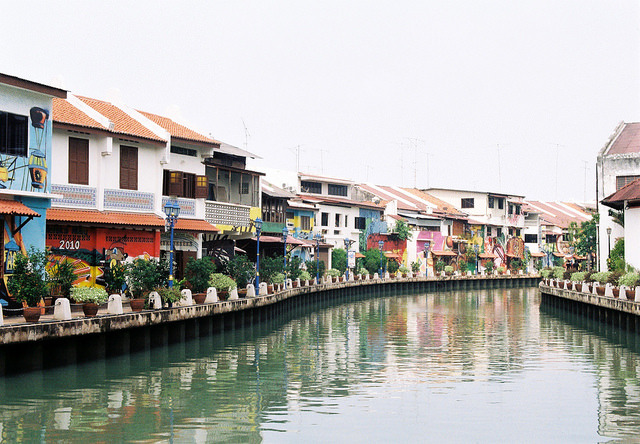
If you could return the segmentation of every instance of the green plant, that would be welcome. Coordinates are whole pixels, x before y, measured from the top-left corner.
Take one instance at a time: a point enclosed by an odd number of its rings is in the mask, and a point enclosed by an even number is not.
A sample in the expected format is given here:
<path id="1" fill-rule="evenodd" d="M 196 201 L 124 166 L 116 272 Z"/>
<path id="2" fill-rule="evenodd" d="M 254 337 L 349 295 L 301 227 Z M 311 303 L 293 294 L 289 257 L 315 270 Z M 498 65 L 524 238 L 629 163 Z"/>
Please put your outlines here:
<path id="1" fill-rule="evenodd" d="M 445 273 L 448 275 L 449 275 L 454 272 L 454 267 L 450 265 L 446 265 L 444 268 Z"/>
<path id="2" fill-rule="evenodd" d="M 411 271 L 414 273 L 418 273 L 420 270 L 420 263 L 417 261 L 415 261 L 411 263 Z"/>
<path id="3" fill-rule="evenodd" d="M 611 251 L 609 256 L 607 260 L 608 269 L 611 271 L 618 271 L 622 273 L 624 272 L 626 267 L 625 256 L 625 247 L 624 238 L 620 238 L 615 242 L 615 246 Z"/>
<path id="4" fill-rule="evenodd" d="M 303 269 L 298 277 L 301 281 L 305 281 L 310 280 L 312 279 L 310 274 L 308 271 L 304 270 Z"/>
<path id="5" fill-rule="evenodd" d="M 215 265 L 209 257 L 203 257 L 199 259 L 190 258 L 185 267 L 185 277 L 191 289 L 194 293 L 204 293 L 208 287 L 208 283 L 210 275 L 215 272 Z"/>
<path id="6" fill-rule="evenodd" d="M 99 305 L 106 303 L 108 299 L 108 295 L 105 289 L 101 287 L 93 286 L 82 286 L 80 287 L 73 287 L 70 292 L 71 298 L 78 303 L 93 303 Z"/>
<path id="7" fill-rule="evenodd" d="M 228 291 L 237 287 L 236 282 L 232 278 L 221 273 L 213 273 L 210 277 L 208 283 L 210 287 L 214 287 L 219 291 Z"/>
<path id="8" fill-rule="evenodd" d="M 369 270 L 363 267 L 358 270 L 358 274 L 365 276 L 369 275 Z"/>
<path id="9" fill-rule="evenodd" d="M 154 289 L 159 295 L 163 303 L 167 303 L 172 304 L 178 302 L 182 297 L 180 290 L 174 286 L 173 288 L 165 287 L 158 287 Z"/>
<path id="10" fill-rule="evenodd" d="M 585 272 L 585 274 L 584 281 L 588 283 L 594 282 L 593 281 L 593 277 L 592 279 L 593 273 L 591 272 Z"/>
<path id="11" fill-rule="evenodd" d="M 110 293 L 114 293 L 118 294 L 122 292 L 126 286 L 126 277 L 127 267 L 124 263 L 113 261 L 110 264 L 108 263 L 104 265 L 103 272 L 103 278 L 107 292 Z"/>
<path id="12" fill-rule="evenodd" d="M 390 273 L 395 273 L 398 271 L 399 267 L 399 266 L 398 262 L 394 260 L 389 260 L 387 266 L 387 271 Z"/>
<path id="13" fill-rule="evenodd" d="M 395 226 L 391 235 L 395 236 L 399 240 L 404 241 L 412 239 L 412 233 L 410 228 L 407 223 L 401 220 L 397 220 Z"/>
<path id="14" fill-rule="evenodd" d="M 273 284 L 283 284 L 285 280 L 285 278 L 284 274 L 280 273 L 277 273 L 273 275 L 270 282 Z"/>
<path id="15" fill-rule="evenodd" d="M 611 271 L 606 282 L 614 286 L 617 286 L 619 280 L 623 274 L 623 272 L 619 270 L 613 270 L 615 271 Z"/>
<path id="16" fill-rule="evenodd" d="M 552 269 L 550 268 L 545 268 L 540 271 L 540 273 L 541 277 L 546 279 L 550 277 L 552 274 Z"/>
<path id="17" fill-rule="evenodd" d="M 600 284 L 606 284 L 609 278 L 610 272 L 606 271 L 604 271 L 602 272 L 593 273 L 591 276 L 594 282 L 598 282 Z"/>
<path id="18" fill-rule="evenodd" d="M 623 285 L 630 288 L 632 288 L 639 285 L 640 278 L 640 274 L 635 271 L 630 272 L 626 273 L 622 276 L 621 276 L 618 282 L 621 287 Z"/>
<path id="19" fill-rule="evenodd" d="M 511 260 L 509 265 L 511 270 L 518 270 L 523 269 L 523 261 L 519 258 L 515 258 Z"/>
<path id="20" fill-rule="evenodd" d="M 497 271 L 499 274 L 503 274 L 506 270 L 504 266 L 499 266 L 497 267 Z"/>
<path id="21" fill-rule="evenodd" d="M 571 274 L 570 279 L 571 281 L 576 282 L 581 282 L 585 281 L 586 272 L 575 272 Z"/>
<path id="22" fill-rule="evenodd" d="M 487 260 L 485 264 L 485 269 L 487 272 L 488 273 L 492 274 L 495 267 L 493 260 Z"/>
<path id="23" fill-rule="evenodd" d="M 386 260 L 382 255 L 378 248 L 371 248 L 364 252 L 365 257 L 363 262 L 364 268 L 367 269 L 369 274 L 372 275 L 378 272 L 381 266 L 381 259 L 382 261 L 382 268 L 384 268 Z"/>
<path id="24" fill-rule="evenodd" d="M 444 271 L 446 263 L 441 259 L 438 259 L 435 264 L 434 267 L 436 272 L 440 272 Z"/>
<path id="25" fill-rule="evenodd" d="M 137 258 L 130 264 L 127 267 L 126 277 L 129 290 L 133 298 L 139 299 L 147 296 L 149 292 L 158 287 L 162 287 L 166 286 L 168 273 L 165 269 L 164 264 L 153 259 L 147 260 L 141 258 Z"/>
<path id="26" fill-rule="evenodd" d="M 319 268 L 319 277 L 321 278 L 324 276 L 326 267 L 324 261 L 319 261 L 319 267 L 317 267 L 317 262 L 314 260 L 310 260 L 306 262 L 307 270 L 314 279 L 317 275 L 317 268 Z"/>
<path id="27" fill-rule="evenodd" d="M 552 271 L 553 275 L 554 278 L 560 280 L 564 278 L 565 269 L 563 267 L 559 266 L 554 266 Z"/>
<path id="28" fill-rule="evenodd" d="M 332 267 L 340 271 L 341 275 L 345 273 L 347 266 L 347 254 L 346 250 L 336 248 L 332 250 Z"/>
<path id="29" fill-rule="evenodd" d="M 301 267 L 303 260 L 298 256 L 288 257 L 287 265 L 286 269 L 288 278 L 294 280 L 300 277 L 300 275 L 303 271 Z"/>
<path id="30" fill-rule="evenodd" d="M 265 282 L 272 282 L 272 278 L 274 274 L 280 273 L 284 274 L 284 262 L 282 256 L 268 257 L 260 258 L 260 281 Z"/>
<path id="31" fill-rule="evenodd" d="M 337 277 L 341 275 L 340 271 L 336 269 L 333 268 L 326 271 L 326 275 L 333 277 Z"/>
<path id="32" fill-rule="evenodd" d="M 399 273 L 406 274 L 410 273 L 411 271 L 410 269 L 403 265 L 404 266 L 400 266 L 398 270 Z"/>
<path id="33" fill-rule="evenodd" d="M 61 295 L 68 298 L 70 294 L 70 290 L 76 277 L 74 270 L 73 264 L 65 259 L 61 260 L 52 260 L 48 269 L 49 285 L 51 289 L 55 288 L 55 290 L 59 291 Z"/>
<path id="34" fill-rule="evenodd" d="M 236 255 L 225 264 L 225 272 L 222 274 L 226 274 L 236 281 L 238 288 L 245 289 L 249 283 L 253 281 L 256 271 L 254 263 L 250 261 L 246 255 Z"/>
<path id="35" fill-rule="evenodd" d="M 30 307 L 36 307 L 47 294 L 46 269 L 47 259 L 45 250 L 38 250 L 32 247 L 26 254 L 18 253 L 15 260 L 13 274 L 9 277 L 7 286 L 10 293 L 17 301 L 25 304 Z"/>

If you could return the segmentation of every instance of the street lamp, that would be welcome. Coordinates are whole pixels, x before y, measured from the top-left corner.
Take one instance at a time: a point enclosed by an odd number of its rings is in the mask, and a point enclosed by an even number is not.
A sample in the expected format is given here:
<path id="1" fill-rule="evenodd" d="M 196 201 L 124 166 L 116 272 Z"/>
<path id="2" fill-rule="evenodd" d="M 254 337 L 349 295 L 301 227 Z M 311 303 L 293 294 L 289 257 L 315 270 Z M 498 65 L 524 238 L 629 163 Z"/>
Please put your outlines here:
<path id="1" fill-rule="evenodd" d="M 428 277 L 428 259 L 427 261 L 429 250 L 430 252 L 430 246 L 431 242 L 430 240 L 426 240 L 423 248 L 424 248 L 425 268 L 425 277 Z"/>
<path id="2" fill-rule="evenodd" d="M 346 277 L 346 281 L 349 281 L 349 253 L 350 239 L 347 237 L 345 237 L 344 242 L 346 253 L 347 258 Z"/>
<path id="3" fill-rule="evenodd" d="M 318 232 L 315 237 L 316 241 L 316 284 L 320 284 L 319 277 L 319 242 L 321 238 L 321 236 Z"/>
<path id="4" fill-rule="evenodd" d="M 378 243 L 380 254 L 380 265 L 379 274 L 380 278 L 382 278 L 382 274 L 383 258 L 383 249 L 384 243 L 381 239 Z"/>
<path id="5" fill-rule="evenodd" d="M 611 252 L 610 244 L 612 228 L 611 227 L 607 227 L 606 230 L 608 237 L 608 257 L 610 257 L 610 250 Z"/>
<path id="6" fill-rule="evenodd" d="M 178 219 L 180 211 L 180 207 L 178 204 L 176 199 L 169 199 L 164 207 L 164 211 L 167 217 L 167 220 L 170 226 L 170 247 L 169 270 L 169 280 L 168 284 L 169 288 L 173 288 L 173 282 L 174 278 L 173 273 L 174 242 L 174 226 Z"/>
<path id="7" fill-rule="evenodd" d="M 259 283 L 260 285 L 259 276 L 259 270 L 260 262 L 259 264 L 260 254 L 260 238 L 261 230 L 263 222 L 260 218 L 256 218 L 254 222 L 256 229 L 257 248 L 256 259 L 256 269 L 255 288 L 256 294 L 259 294 Z"/>
<path id="8" fill-rule="evenodd" d="M 286 290 L 287 274 L 287 242 L 288 230 L 286 226 L 285 226 L 282 231 L 283 238 L 284 244 L 284 278 L 285 276 L 284 283 L 284 287 Z"/>

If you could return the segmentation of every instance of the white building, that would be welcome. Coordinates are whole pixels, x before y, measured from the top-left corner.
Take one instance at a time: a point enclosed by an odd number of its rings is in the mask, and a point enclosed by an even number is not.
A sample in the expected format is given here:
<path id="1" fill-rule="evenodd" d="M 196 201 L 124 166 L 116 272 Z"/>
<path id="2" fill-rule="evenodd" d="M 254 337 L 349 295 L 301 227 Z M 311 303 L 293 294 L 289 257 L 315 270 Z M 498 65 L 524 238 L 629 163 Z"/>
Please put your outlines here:
<path id="1" fill-rule="evenodd" d="M 635 180 L 601 201 L 603 206 L 619 211 L 624 212 L 624 217 L 625 225 L 624 229 L 625 247 L 625 262 L 637 269 L 640 269 L 640 249 L 636 247 L 640 244 L 640 179 Z"/>

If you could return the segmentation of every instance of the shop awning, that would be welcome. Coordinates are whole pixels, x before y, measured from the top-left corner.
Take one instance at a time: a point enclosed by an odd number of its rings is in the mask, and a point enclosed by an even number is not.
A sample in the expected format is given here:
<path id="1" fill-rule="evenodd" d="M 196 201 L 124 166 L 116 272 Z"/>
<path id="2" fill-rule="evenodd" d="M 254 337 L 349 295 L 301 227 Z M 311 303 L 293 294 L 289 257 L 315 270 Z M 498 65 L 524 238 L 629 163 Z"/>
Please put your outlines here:
<path id="1" fill-rule="evenodd" d="M 530 254 L 532 255 L 530 256 L 539 258 L 543 257 L 546 257 L 546 254 L 541 252 L 535 252 Z"/>
<path id="2" fill-rule="evenodd" d="M 457 254 L 455 252 L 446 250 L 433 250 L 430 252 L 434 255 L 445 256 L 457 256 Z"/>
<path id="3" fill-rule="evenodd" d="M 364 258 L 365 256 L 364 254 L 357 252 L 355 254 L 356 259 L 357 258 Z"/>
<path id="4" fill-rule="evenodd" d="M 560 258 L 564 258 L 565 256 L 564 254 L 557 252 L 553 252 L 553 255 Z"/>
<path id="5" fill-rule="evenodd" d="M 384 255 L 385 257 L 395 259 L 400 259 L 402 258 L 402 254 L 398 253 L 385 252 Z"/>
<path id="6" fill-rule="evenodd" d="M 497 256 L 491 253 L 481 253 L 477 256 L 481 259 L 493 259 L 497 258 Z"/>
<path id="7" fill-rule="evenodd" d="M 309 240 L 309 242 L 290 236 L 287 239 L 287 245 L 308 246 L 315 246 Z M 282 237 L 274 236 L 260 236 L 260 243 L 284 243 Z M 257 241 L 256 237 L 253 237 L 252 240 Z"/>
<path id="8" fill-rule="evenodd" d="M 72 209 L 51 208 L 47 210 L 47 221 L 58 222 L 65 222 L 91 224 L 118 225 L 119 226 L 139 226 L 153 228 L 164 228 L 166 220 L 154 214 L 143 213 L 105 212 L 94 210 L 82 210 Z"/>
<path id="9" fill-rule="evenodd" d="M 197 219 L 178 219 L 174 227 L 175 230 L 189 231 L 194 232 L 216 232 L 221 231 L 216 227 L 205 220 Z"/>
<path id="10" fill-rule="evenodd" d="M 0 214 L 6 214 L 22 216 L 40 217 L 40 214 L 18 201 L 1 199 L 0 202 Z"/>

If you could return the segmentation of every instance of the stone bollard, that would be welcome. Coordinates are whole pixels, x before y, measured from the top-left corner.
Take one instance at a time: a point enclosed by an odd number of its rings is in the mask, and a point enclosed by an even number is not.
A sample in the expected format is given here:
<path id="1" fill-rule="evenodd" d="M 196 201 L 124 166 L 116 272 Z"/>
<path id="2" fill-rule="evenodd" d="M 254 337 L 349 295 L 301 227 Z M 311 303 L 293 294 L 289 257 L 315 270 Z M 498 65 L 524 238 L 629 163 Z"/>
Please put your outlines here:
<path id="1" fill-rule="evenodd" d="M 300 278 L 296 278 L 295 283 L 296 283 L 296 287 L 300 287 L 301 286 L 301 282 Z"/>
<path id="2" fill-rule="evenodd" d="M 309 280 L 305 280 L 304 283 L 305 286 L 309 286 L 310 284 Z"/>
<path id="3" fill-rule="evenodd" d="M 564 280 L 563 283 L 563 289 L 567 290 L 569 289 L 568 286 L 568 282 L 570 281 Z"/>
<path id="4" fill-rule="evenodd" d="M 317 277 L 314 277 L 312 281 L 314 286 L 317 285 L 318 285 L 318 281 Z"/>
<path id="5" fill-rule="evenodd" d="M 466 276 L 472 276 L 472 275 L 471 271 L 467 271 L 466 274 Z"/>
<path id="6" fill-rule="evenodd" d="M 158 292 L 154 291 L 149 294 L 149 305 L 154 309 L 162 309 L 162 300 Z"/>
<path id="7" fill-rule="evenodd" d="M 459 273 L 457 270 L 453 272 L 453 275 L 457 277 L 458 275 L 459 277 Z"/>
<path id="8" fill-rule="evenodd" d="M 581 291 L 584 293 L 590 293 L 589 284 L 583 281 Z"/>
<path id="9" fill-rule="evenodd" d="M 252 284 L 248 284 L 246 288 L 247 291 L 246 296 L 247 298 L 256 296 L 255 290 L 255 286 Z"/>
<path id="10" fill-rule="evenodd" d="M 511 270 L 507 269 L 506 271 L 506 275 L 511 275 Z"/>
<path id="11" fill-rule="evenodd" d="M 599 283 L 598 282 L 594 282 L 592 285 L 592 290 L 591 292 L 593 295 L 597 295 L 597 288 L 599 287 Z"/>
<path id="12" fill-rule="evenodd" d="M 228 300 L 238 300 L 239 298 L 237 287 L 235 287 L 229 291 L 229 295 Z"/>
<path id="13" fill-rule="evenodd" d="M 217 289 L 214 287 L 208 287 L 206 293 L 205 304 L 214 303 L 219 302 L 219 299 L 217 295 Z"/>
<path id="14" fill-rule="evenodd" d="M 389 279 L 390 277 L 390 275 L 388 271 L 385 271 L 384 275 L 384 279 Z"/>
<path id="15" fill-rule="evenodd" d="M 261 282 L 259 286 L 259 296 L 268 295 L 268 287 L 266 282 Z"/>
<path id="16" fill-rule="evenodd" d="M 71 311 L 70 306 L 69 299 L 65 298 L 58 298 L 55 303 L 54 312 L 54 320 L 71 320 Z"/>
<path id="17" fill-rule="evenodd" d="M 626 294 L 629 289 L 629 288 L 623 285 L 621 285 L 619 291 L 619 299 L 622 300 L 626 300 L 628 299 Z"/>
<path id="18" fill-rule="evenodd" d="M 375 273 L 374 274 L 373 279 L 376 280 L 380 279 L 379 278 L 379 276 L 377 272 Z"/>
<path id="19" fill-rule="evenodd" d="M 121 294 L 113 294 L 109 296 L 108 302 L 108 306 L 107 308 L 108 314 L 118 315 L 123 314 L 122 299 Z"/>
<path id="20" fill-rule="evenodd" d="M 572 281 L 571 282 L 571 289 L 572 291 L 576 291 L 576 283 Z"/>
<path id="21" fill-rule="evenodd" d="M 607 283 L 605 287 L 605 292 L 604 296 L 607 297 L 613 297 L 613 286 L 609 283 Z"/>
<path id="22" fill-rule="evenodd" d="M 0 326 L 3 326 L 4 324 L 3 317 L 3 313 L 2 306 L 0 303 Z"/>
<path id="23" fill-rule="evenodd" d="M 523 270 L 519 270 L 518 273 L 518 275 L 523 275 Z"/>
<path id="24" fill-rule="evenodd" d="M 636 286 L 635 289 L 635 294 L 634 301 L 636 302 L 640 302 L 640 286 Z"/>
<path id="25" fill-rule="evenodd" d="M 176 305 L 181 306 L 189 306 L 193 305 L 193 300 L 191 292 L 191 290 L 187 289 L 183 289 L 181 292 L 182 297 L 178 302 Z"/>

